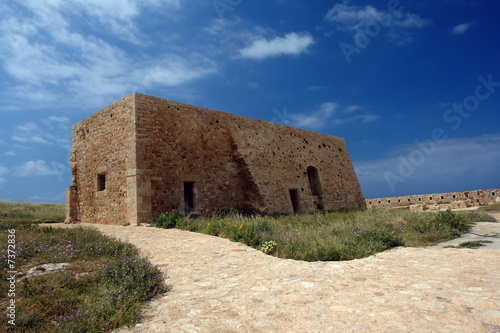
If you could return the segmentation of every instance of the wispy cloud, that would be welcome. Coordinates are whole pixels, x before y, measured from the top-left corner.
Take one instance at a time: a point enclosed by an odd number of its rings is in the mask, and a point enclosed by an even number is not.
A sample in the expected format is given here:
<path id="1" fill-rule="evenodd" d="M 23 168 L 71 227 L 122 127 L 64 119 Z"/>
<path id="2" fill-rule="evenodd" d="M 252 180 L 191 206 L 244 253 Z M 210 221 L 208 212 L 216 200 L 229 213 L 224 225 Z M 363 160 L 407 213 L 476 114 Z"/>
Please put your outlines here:
<path id="1" fill-rule="evenodd" d="M 455 138 L 438 142 L 433 149 L 428 148 L 432 153 L 420 155 L 426 157 L 420 159 L 417 166 L 412 166 L 416 170 L 408 177 L 404 178 L 404 184 L 398 184 L 399 188 L 406 188 L 424 185 L 437 184 L 441 182 L 455 182 L 458 186 L 461 181 L 466 184 L 468 179 L 473 179 L 477 182 L 483 179 L 495 179 L 500 166 L 500 133 L 472 138 Z M 398 146 L 384 158 L 370 161 L 356 162 L 355 167 L 360 182 L 365 189 L 383 188 L 388 189 L 388 184 L 384 175 L 388 173 L 399 175 L 398 167 L 400 167 L 402 159 L 408 160 L 410 156 L 420 149 L 417 144 L 408 144 Z M 405 172 L 409 171 L 406 167 Z"/>
<path id="2" fill-rule="evenodd" d="M 345 107 L 341 107 L 339 103 L 335 102 L 325 102 L 316 109 L 308 112 L 296 113 L 289 113 L 286 107 L 281 111 L 276 109 L 272 110 L 276 117 L 271 121 L 277 121 L 283 124 L 299 128 L 316 130 L 324 127 L 332 123 L 336 125 L 344 124 L 359 121 L 364 124 L 370 122 L 376 121 L 379 117 L 370 113 L 361 111 L 361 107 L 357 105 L 352 105 Z"/>
<path id="3" fill-rule="evenodd" d="M 7 179 L 3 178 L 5 177 L 2 177 L 9 173 L 9 169 L 0 165 L 0 185 L 6 183 L 7 183 Z"/>
<path id="4" fill-rule="evenodd" d="M 18 155 L 14 152 L 12 151 L 8 151 L 3 154 L 5 156 L 9 156 L 14 157 Z"/>
<path id="5" fill-rule="evenodd" d="M 68 118 L 64 117 L 49 116 L 48 118 L 40 120 L 38 124 L 32 121 L 16 126 L 10 140 L 20 143 L 27 144 L 31 143 L 34 144 L 39 144 L 51 146 L 57 146 L 69 150 L 71 145 L 71 125 Z"/>
<path id="6" fill-rule="evenodd" d="M 474 22 L 471 22 L 467 23 L 463 23 L 456 26 L 452 29 L 452 35 L 462 35 L 469 31 L 471 27 L 475 24 Z"/>
<path id="7" fill-rule="evenodd" d="M 408 30 L 413 29 L 421 29 L 430 24 L 430 20 L 424 19 L 417 15 L 409 12 L 405 13 L 401 11 L 392 13 L 387 11 L 377 9 L 372 6 L 368 5 L 364 7 L 354 5 L 350 5 L 348 1 L 335 4 L 328 12 L 325 17 L 326 20 L 337 25 L 337 30 L 346 31 L 353 35 L 355 39 L 364 33 L 365 28 L 371 27 L 378 23 L 380 29 L 384 28 L 389 30 L 388 36 L 396 42 L 401 43 L 409 40 Z"/>
<path id="8" fill-rule="evenodd" d="M 51 176 L 60 175 L 63 169 L 64 170 L 68 168 L 61 163 L 53 162 L 49 165 L 43 160 L 38 160 L 34 161 L 29 161 L 23 164 L 12 169 L 12 174 L 17 177 L 40 176 Z"/>
<path id="9" fill-rule="evenodd" d="M 350 105 L 343 109 L 343 112 L 339 113 L 336 119 L 333 120 L 333 124 L 340 125 L 354 122 L 359 121 L 363 124 L 370 123 L 368 122 L 373 122 L 379 119 L 379 116 L 373 114 L 369 112 L 364 112 L 360 106 L 356 105 Z"/>
<path id="10" fill-rule="evenodd" d="M 269 40 L 263 37 L 261 37 L 255 40 L 248 46 L 240 50 L 239 52 L 242 57 L 251 59 L 260 60 L 271 57 L 274 57 L 282 55 L 298 55 L 307 51 L 309 47 L 314 43 L 313 37 L 308 33 L 299 33 L 291 32 L 282 37 L 275 37 Z"/>
<path id="11" fill-rule="evenodd" d="M 328 102 L 323 104 L 316 110 L 306 114 L 290 114 L 291 126 L 295 127 L 311 129 L 316 129 L 320 128 L 324 126 L 326 121 L 333 115 L 335 111 L 338 107 L 338 103 L 332 102 Z"/>
<path id="12" fill-rule="evenodd" d="M 147 56 L 146 45 L 152 41 L 142 35 L 138 28 L 142 10 L 149 8 L 161 10 L 166 13 L 180 9 L 180 2 L 176 0 L 165 1 L 151 0 L 140 2 L 138 0 L 92 1 L 75 0 L 63 2 L 57 1 L 33 1 L 29 2 L 14 0 L 0 4 L 0 10 L 4 18 L 0 23 L 0 42 L 6 52 L 0 52 L 0 64 L 8 75 L 15 79 L 15 83 L 2 93 L 4 101 L 1 110 L 21 110 L 26 100 L 35 103 L 41 108 L 56 104 L 62 107 L 82 102 L 88 107 L 102 106 L 103 103 L 133 92 L 153 87 L 175 87 L 204 77 L 216 71 L 218 66 L 207 57 L 198 53 L 196 49 L 183 49 L 171 46 L 160 60 Z M 122 39 L 125 43 L 117 43 L 116 38 Z"/>

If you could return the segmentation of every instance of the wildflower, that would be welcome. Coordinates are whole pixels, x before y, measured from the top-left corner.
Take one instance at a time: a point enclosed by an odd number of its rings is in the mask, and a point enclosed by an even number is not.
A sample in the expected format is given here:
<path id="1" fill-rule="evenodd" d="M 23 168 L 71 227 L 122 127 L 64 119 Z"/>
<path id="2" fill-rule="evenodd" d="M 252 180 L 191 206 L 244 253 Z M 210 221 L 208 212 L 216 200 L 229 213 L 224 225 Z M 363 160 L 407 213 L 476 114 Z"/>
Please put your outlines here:
<path id="1" fill-rule="evenodd" d="M 241 230 L 243 226 L 242 224 L 239 229 Z"/>

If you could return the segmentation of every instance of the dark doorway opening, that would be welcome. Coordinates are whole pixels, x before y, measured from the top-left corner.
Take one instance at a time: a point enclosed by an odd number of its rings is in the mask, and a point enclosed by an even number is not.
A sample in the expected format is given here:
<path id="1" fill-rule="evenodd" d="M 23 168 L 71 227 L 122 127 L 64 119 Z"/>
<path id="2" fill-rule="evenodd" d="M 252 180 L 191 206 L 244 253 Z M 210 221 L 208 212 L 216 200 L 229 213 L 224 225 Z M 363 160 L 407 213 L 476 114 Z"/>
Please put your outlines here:
<path id="1" fill-rule="evenodd" d="M 323 194 L 323 189 L 319 175 L 318 171 L 315 167 L 309 166 L 306 171 L 307 171 L 308 179 L 310 184 L 311 192 L 313 196 L 318 196 Z"/>
<path id="2" fill-rule="evenodd" d="M 294 189 L 290 189 L 289 192 L 293 208 L 293 210 L 295 214 L 299 213 L 300 207 L 299 208 L 300 204 L 299 199 L 298 190 Z"/>
<path id="3" fill-rule="evenodd" d="M 194 183 L 192 182 L 184 182 L 184 209 L 186 213 L 190 213 L 194 208 L 194 190 L 193 192 L 194 187 Z"/>

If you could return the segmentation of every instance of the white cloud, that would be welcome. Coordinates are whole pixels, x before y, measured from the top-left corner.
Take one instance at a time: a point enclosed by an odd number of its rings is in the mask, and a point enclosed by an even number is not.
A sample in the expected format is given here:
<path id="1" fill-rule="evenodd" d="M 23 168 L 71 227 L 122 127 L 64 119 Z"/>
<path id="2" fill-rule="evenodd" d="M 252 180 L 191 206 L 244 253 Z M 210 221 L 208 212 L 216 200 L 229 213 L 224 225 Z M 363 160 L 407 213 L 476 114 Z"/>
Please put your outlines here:
<path id="1" fill-rule="evenodd" d="M 306 52 L 310 45 L 314 43 L 313 37 L 308 33 L 299 33 L 291 32 L 282 37 L 276 37 L 269 40 L 263 37 L 261 37 L 253 41 L 250 46 L 243 48 L 239 52 L 242 57 L 251 59 L 260 60 L 270 57 L 273 57 L 283 55 L 298 55 L 304 52 Z"/>
<path id="2" fill-rule="evenodd" d="M 175 87 L 204 77 L 217 71 L 217 65 L 206 56 L 198 54 L 196 49 L 183 49 L 177 45 L 170 47 L 161 60 L 157 61 L 144 50 L 146 44 L 153 42 L 139 32 L 136 24 L 140 21 L 142 11 L 149 8 L 160 11 L 166 15 L 173 16 L 176 9 L 180 8 L 180 0 L 150 0 L 141 2 L 137 0 L 87 1 L 80 0 L 60 1 L 14 1 L 0 3 L 0 10 L 4 18 L 0 23 L 0 42 L 6 51 L 0 53 L 0 62 L 7 74 L 17 81 L 3 92 L 4 102 L 1 108 L 5 110 L 21 109 L 26 101 L 37 104 L 41 108 L 56 105 L 62 107 L 83 104 L 89 107 L 101 106 L 108 101 L 136 91 L 142 91 L 153 86 Z M 132 45 L 119 47 L 116 38 L 135 44 L 133 51 L 124 51 Z"/>
<path id="3" fill-rule="evenodd" d="M 302 128 L 311 129 L 318 129 L 328 124 L 332 123 L 336 125 L 344 124 L 359 121 L 364 124 L 378 120 L 379 116 L 369 113 L 353 114 L 357 111 L 361 109 L 361 107 L 357 105 L 351 105 L 345 108 L 341 108 L 338 102 L 328 102 L 323 104 L 316 110 L 305 113 L 288 113 L 286 107 L 281 111 L 274 109 L 273 112 L 276 116 L 271 121 L 276 121 L 285 125 Z M 346 114 L 350 114 L 349 118 L 341 118 Z M 335 119 L 331 119 L 335 116 Z"/>
<path id="4" fill-rule="evenodd" d="M 37 124 L 33 121 L 22 124 L 15 127 L 13 135 L 11 137 L 12 140 L 20 143 L 29 143 L 46 145 L 51 146 L 55 145 L 66 149 L 70 149 L 71 143 L 71 125 L 68 118 L 62 117 L 51 116 L 45 119 L 41 119 Z"/>
<path id="5" fill-rule="evenodd" d="M 375 33 L 376 25 L 381 30 L 388 29 L 388 36 L 398 43 L 403 43 L 412 39 L 408 35 L 407 30 L 412 29 L 421 29 L 430 24 L 430 21 L 412 13 L 400 11 L 401 12 L 391 12 L 384 10 L 379 10 L 369 5 L 363 7 L 361 6 L 349 5 L 347 1 L 335 4 L 327 13 L 325 19 L 330 22 L 337 24 L 337 29 L 348 32 L 353 35 L 355 41 L 364 34 L 366 29 Z"/>
<path id="6" fill-rule="evenodd" d="M 338 125 L 360 121 L 364 124 L 378 120 L 379 116 L 372 114 L 368 112 L 359 114 L 358 111 L 362 109 L 359 105 L 350 105 L 343 110 L 343 114 L 347 114 L 351 116 L 344 118 L 339 117 L 333 120 L 333 124 Z"/>
<path id="7" fill-rule="evenodd" d="M 354 112 L 360 109 L 361 108 L 357 105 L 353 105 L 346 107 L 345 112 L 348 113 Z"/>
<path id="8" fill-rule="evenodd" d="M 0 165 L 0 185 L 5 183 L 8 181 L 4 178 L 2 177 L 7 174 L 8 174 L 9 170 L 9 169 Z"/>
<path id="9" fill-rule="evenodd" d="M 47 165 L 46 161 L 40 160 L 34 161 L 29 161 L 24 164 L 20 166 L 14 167 L 12 170 L 12 174 L 19 177 L 38 176 L 52 176 L 61 174 L 61 170 L 66 168 L 65 166 L 59 163 L 55 162 L 51 163 L 51 165 Z"/>
<path id="10" fill-rule="evenodd" d="M 290 125 L 294 127 L 304 128 L 315 129 L 319 128 L 325 125 L 326 121 L 332 116 L 338 106 L 338 103 L 328 102 L 321 105 L 318 110 L 312 112 L 308 114 L 290 114 L 291 123 Z"/>
<path id="11" fill-rule="evenodd" d="M 14 152 L 12 151 L 8 151 L 6 152 L 2 155 L 7 156 L 11 156 L 13 157 L 18 155 Z"/>
<path id="12" fill-rule="evenodd" d="M 467 23 L 463 23 L 458 25 L 453 28 L 452 33 L 454 35 L 461 35 L 466 33 L 475 23 L 474 22 L 471 22 Z"/>
<path id="13" fill-rule="evenodd" d="M 401 176 L 398 169 L 402 164 L 402 160 L 417 162 L 411 165 L 413 172 L 408 167 L 401 168 L 404 172 L 403 176 L 404 182 L 398 183 L 399 187 L 409 186 L 408 183 L 419 184 L 430 184 L 442 182 L 455 182 L 458 186 L 461 182 L 466 183 L 472 179 L 489 179 L 493 182 L 498 181 L 498 170 L 500 170 L 500 133 L 491 135 L 485 135 L 473 138 L 457 138 L 440 141 L 434 144 L 426 143 L 426 152 L 417 144 L 400 145 L 389 153 L 387 157 L 376 160 L 358 162 L 354 164 L 360 182 L 363 186 L 384 188 L 389 189 L 384 174 L 391 173 L 397 176 Z M 424 140 L 420 140 L 421 145 Z"/>

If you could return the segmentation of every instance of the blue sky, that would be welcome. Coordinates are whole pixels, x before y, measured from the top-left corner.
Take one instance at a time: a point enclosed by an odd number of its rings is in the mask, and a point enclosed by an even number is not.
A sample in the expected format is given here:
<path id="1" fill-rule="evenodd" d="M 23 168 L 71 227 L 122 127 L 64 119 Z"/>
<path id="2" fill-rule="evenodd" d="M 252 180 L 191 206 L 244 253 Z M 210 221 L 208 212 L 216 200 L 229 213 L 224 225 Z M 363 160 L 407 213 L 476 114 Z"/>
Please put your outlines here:
<path id="1" fill-rule="evenodd" d="M 25 1 L 12 0 L 0 2 L 0 200 L 64 203 L 64 192 L 71 182 L 69 159 L 72 125 L 127 95 L 136 92 L 344 137 L 366 198 L 492 188 L 500 188 L 500 40 L 499 3 L 495 1 L 425 0 L 354 1 L 146 0 L 51 0 Z"/>

